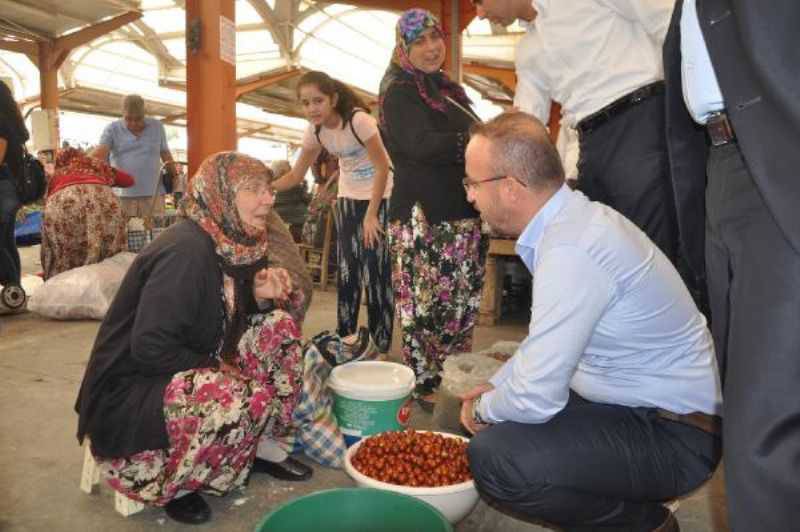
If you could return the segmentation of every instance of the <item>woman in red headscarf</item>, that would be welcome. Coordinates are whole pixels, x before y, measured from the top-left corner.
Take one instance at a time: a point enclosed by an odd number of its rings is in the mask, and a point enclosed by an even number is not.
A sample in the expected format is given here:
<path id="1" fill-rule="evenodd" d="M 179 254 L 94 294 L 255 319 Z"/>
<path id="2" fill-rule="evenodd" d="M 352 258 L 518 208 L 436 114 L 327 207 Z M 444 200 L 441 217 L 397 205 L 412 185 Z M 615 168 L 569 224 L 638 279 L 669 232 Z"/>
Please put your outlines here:
<path id="1" fill-rule="evenodd" d="M 77 400 L 79 442 L 90 436 L 92 453 L 112 488 L 130 498 L 165 508 L 171 519 L 197 525 L 210 519 L 211 509 L 198 492 L 221 495 L 244 484 L 252 470 L 287 480 L 306 480 L 313 471 L 307 466 L 279 452 L 301 448 L 312 458 L 328 465 L 340 465 L 345 448 L 321 381 L 332 366 L 360 355 L 367 345 L 364 334 L 345 343 L 333 335 L 320 334 L 302 350 L 299 326 L 311 295 L 298 288 L 295 273 L 277 265 L 284 263 L 270 252 L 276 241 L 270 234 L 280 221 L 271 211 L 274 200 L 270 171 L 259 160 L 234 152 L 221 152 L 206 159 L 195 174 L 181 208 L 184 219 L 168 228 L 139 254 L 123 280 L 99 330 Z"/>
<path id="2" fill-rule="evenodd" d="M 67 270 L 82 266 L 97 263 L 126 249 L 127 236 L 125 219 L 122 213 L 119 201 L 110 187 L 130 187 L 134 181 L 132 176 L 97 159 L 91 158 L 76 148 L 67 148 L 59 152 L 56 159 L 55 172 L 50 180 L 44 209 L 42 227 L 41 261 L 45 280 Z"/>

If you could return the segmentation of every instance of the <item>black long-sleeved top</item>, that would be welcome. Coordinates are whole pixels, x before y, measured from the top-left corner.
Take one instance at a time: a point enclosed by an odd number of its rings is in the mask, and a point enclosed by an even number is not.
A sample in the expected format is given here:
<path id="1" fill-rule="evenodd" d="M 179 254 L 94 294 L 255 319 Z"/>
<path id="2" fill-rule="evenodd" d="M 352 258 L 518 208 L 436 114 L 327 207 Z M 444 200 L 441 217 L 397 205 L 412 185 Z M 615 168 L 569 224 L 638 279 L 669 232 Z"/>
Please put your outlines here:
<path id="1" fill-rule="evenodd" d="M 167 230 L 139 254 L 127 273 L 100 327 L 82 384 L 76 406 L 79 417 L 78 437 L 81 442 L 85 434 L 91 437 L 94 452 L 101 457 L 125 457 L 147 449 L 160 449 L 169 447 L 163 412 L 163 394 L 174 373 L 195 368 L 217 366 L 212 358 L 223 332 L 222 274 L 216 258 L 213 242 L 203 230 L 191 221 L 182 221 Z"/>
<path id="2" fill-rule="evenodd" d="M 390 203 L 389 220 L 409 221 L 413 205 L 419 202 L 429 223 L 433 224 L 461 219 L 479 217 L 478 213 L 467 200 L 461 180 L 465 177 L 464 154 L 468 137 L 468 131 L 474 120 L 463 111 L 448 101 L 445 113 L 432 109 L 421 98 L 414 83 L 410 80 L 393 82 L 385 91 L 383 106 L 383 114 L 385 122 L 384 141 L 394 167 L 394 186 Z"/>
<path id="3" fill-rule="evenodd" d="M 218 366 L 212 358 L 222 340 L 224 315 L 222 291 L 222 273 L 211 238 L 193 222 L 184 220 L 171 227 L 140 253 L 127 273 L 98 333 L 75 408 L 79 415 L 78 438 L 90 435 L 94 452 L 101 457 L 125 457 L 147 449 L 163 449 L 169 446 L 163 411 L 163 397 L 166 386 L 176 373 L 189 369 Z M 300 326 L 312 297 L 311 278 L 284 223 L 272 210 L 267 220 L 268 256 L 270 267 L 286 268 L 299 295 L 276 305 L 291 315 Z"/>
<path id="4" fill-rule="evenodd" d="M 9 123 L 0 123 L 0 138 L 3 138 L 7 143 L 5 155 L 3 161 L 0 161 L 0 179 L 16 179 L 22 174 L 23 154 L 23 146 L 24 142 L 20 137 L 20 132 L 13 129 Z"/>

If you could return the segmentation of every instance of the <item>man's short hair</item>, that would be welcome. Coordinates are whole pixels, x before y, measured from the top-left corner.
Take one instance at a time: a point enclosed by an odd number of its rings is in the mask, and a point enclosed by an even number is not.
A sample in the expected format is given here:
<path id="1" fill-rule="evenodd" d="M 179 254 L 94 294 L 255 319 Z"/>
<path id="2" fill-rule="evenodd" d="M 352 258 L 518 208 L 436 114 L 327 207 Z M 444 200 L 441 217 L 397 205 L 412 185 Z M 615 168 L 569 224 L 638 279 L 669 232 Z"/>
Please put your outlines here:
<path id="1" fill-rule="evenodd" d="M 559 188 L 564 182 L 564 172 L 560 157 L 545 127 L 533 116 L 523 112 L 506 112 L 483 124 L 475 124 L 471 129 L 471 134 L 481 136 L 490 141 L 491 155 L 490 159 L 494 175 L 514 176 L 534 188 Z"/>
<path id="2" fill-rule="evenodd" d="M 122 103 L 122 110 L 123 116 L 136 117 L 145 117 L 145 103 L 142 97 L 136 94 L 129 94 L 124 97 Z"/>

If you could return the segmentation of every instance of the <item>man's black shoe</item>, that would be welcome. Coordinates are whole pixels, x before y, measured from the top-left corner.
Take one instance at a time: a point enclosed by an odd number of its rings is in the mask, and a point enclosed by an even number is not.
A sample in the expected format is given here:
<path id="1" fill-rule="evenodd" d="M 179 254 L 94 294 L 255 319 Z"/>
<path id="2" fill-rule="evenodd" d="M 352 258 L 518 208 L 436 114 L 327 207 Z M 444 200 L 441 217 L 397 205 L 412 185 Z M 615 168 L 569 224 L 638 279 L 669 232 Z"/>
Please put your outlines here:
<path id="1" fill-rule="evenodd" d="M 287 457 L 283 462 L 270 462 L 256 457 L 252 468 L 252 472 L 269 474 L 269 475 L 282 480 L 291 481 L 303 481 L 311 478 L 313 472 L 312 468 L 296 460 L 291 457 Z"/>
<path id="2" fill-rule="evenodd" d="M 201 524 L 210 520 L 211 514 L 211 508 L 198 493 L 193 492 L 179 498 L 174 499 L 165 505 L 166 514 L 172 519 L 179 522 L 187 524 Z"/>

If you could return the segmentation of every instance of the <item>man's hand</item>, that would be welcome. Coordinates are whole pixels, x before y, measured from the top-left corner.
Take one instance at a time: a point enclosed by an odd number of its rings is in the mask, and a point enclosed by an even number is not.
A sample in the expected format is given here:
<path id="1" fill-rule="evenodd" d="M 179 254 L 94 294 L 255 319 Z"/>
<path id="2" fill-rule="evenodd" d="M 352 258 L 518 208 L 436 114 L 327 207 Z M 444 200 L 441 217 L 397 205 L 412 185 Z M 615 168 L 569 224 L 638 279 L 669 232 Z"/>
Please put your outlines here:
<path id="1" fill-rule="evenodd" d="M 460 419 L 462 424 L 470 433 L 474 434 L 484 429 L 490 425 L 487 424 L 479 424 L 475 423 L 473 415 L 474 402 L 476 398 L 489 391 L 493 390 L 494 386 L 490 383 L 485 383 L 477 386 L 461 396 L 462 403 Z"/>
<path id="2" fill-rule="evenodd" d="M 257 300 L 264 300 L 271 299 L 281 301 L 286 300 L 294 289 L 291 277 L 287 270 L 283 268 L 265 268 L 255 274 L 254 281 L 254 295 Z"/>

